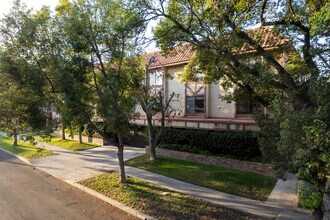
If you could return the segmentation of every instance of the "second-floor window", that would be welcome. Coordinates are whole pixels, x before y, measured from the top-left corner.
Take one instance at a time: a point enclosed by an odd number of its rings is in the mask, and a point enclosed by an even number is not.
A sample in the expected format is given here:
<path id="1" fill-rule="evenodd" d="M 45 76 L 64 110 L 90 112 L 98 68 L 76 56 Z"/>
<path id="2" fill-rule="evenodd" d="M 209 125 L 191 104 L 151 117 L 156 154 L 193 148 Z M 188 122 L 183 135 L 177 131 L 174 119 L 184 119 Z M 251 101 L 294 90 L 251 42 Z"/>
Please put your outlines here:
<path id="1" fill-rule="evenodd" d="M 164 75 L 162 71 L 160 70 L 155 70 L 157 71 L 153 71 L 149 73 L 149 85 L 154 92 L 156 93 L 162 89 L 163 87 L 163 75 Z"/>
<path id="2" fill-rule="evenodd" d="M 158 70 L 159 71 L 153 71 L 149 73 L 149 85 L 152 86 L 162 86 L 163 84 L 163 75 L 162 71 Z"/>
<path id="3" fill-rule="evenodd" d="M 187 83 L 186 86 L 186 114 L 189 115 L 203 115 L 205 112 L 205 87 L 203 83 Z"/>
<path id="4" fill-rule="evenodd" d="M 149 73 L 149 85 L 153 92 L 157 93 L 159 91 L 163 88 L 163 75 L 164 75 L 162 71 L 160 70 L 155 70 L 157 71 L 153 71 Z"/>

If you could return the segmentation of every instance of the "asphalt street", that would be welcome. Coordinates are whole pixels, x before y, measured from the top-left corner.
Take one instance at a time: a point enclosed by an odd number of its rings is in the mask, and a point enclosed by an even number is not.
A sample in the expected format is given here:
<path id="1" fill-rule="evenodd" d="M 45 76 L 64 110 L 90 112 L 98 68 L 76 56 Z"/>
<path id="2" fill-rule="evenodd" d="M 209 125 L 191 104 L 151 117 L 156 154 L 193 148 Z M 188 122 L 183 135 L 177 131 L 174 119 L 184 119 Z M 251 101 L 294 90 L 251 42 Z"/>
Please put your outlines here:
<path id="1" fill-rule="evenodd" d="M 1 151 L 0 152 L 0 220 L 40 220 L 65 219 L 72 220 L 77 219 L 81 220 L 86 219 L 99 219 L 116 220 L 137 219 L 131 216 L 126 213 L 108 204 L 57 179 L 44 172 L 27 165 L 19 160 Z"/>

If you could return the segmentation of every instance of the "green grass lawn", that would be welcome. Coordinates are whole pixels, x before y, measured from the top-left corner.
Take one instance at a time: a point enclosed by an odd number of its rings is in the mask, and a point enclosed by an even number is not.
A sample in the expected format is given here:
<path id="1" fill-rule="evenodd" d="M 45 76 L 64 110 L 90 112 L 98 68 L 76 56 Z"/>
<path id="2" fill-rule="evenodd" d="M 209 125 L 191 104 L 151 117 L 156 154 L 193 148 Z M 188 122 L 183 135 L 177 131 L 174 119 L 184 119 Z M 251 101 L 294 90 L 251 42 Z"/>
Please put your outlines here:
<path id="1" fill-rule="evenodd" d="M 69 139 L 63 140 L 59 137 L 53 137 L 50 142 L 45 142 L 55 146 L 73 151 L 82 151 L 94 148 L 101 146 L 100 145 L 92 143 L 88 143 L 84 142 L 81 144 L 76 140 L 73 140 Z M 43 141 L 41 137 L 36 137 L 36 140 L 41 142 Z"/>
<path id="2" fill-rule="evenodd" d="M 276 179 L 274 178 L 261 175 L 249 172 L 240 171 L 218 167 L 218 166 L 209 165 L 166 157 L 158 156 L 156 162 L 150 162 L 148 155 L 142 155 L 125 162 L 126 165 L 135 167 L 166 176 L 194 184 L 218 190 L 223 192 L 257 200 L 265 201 L 276 184 Z"/>
<path id="3" fill-rule="evenodd" d="M 16 148 L 14 150 L 13 144 L 13 140 L 11 139 L 4 138 L 0 137 L 0 147 L 9 151 L 15 154 L 23 157 L 27 159 L 37 158 L 42 157 L 53 155 L 55 155 L 57 154 L 49 150 L 40 148 L 29 144 L 30 143 L 24 142 L 18 142 L 18 146 L 14 147 Z"/>
<path id="4" fill-rule="evenodd" d="M 112 172 L 87 179 L 80 182 L 79 183 L 94 190 L 133 208 L 134 209 L 139 210 L 158 219 L 210 219 L 214 220 L 223 219 L 260 219 L 258 217 L 242 213 L 208 202 L 183 194 L 171 191 L 167 189 L 132 177 L 127 177 L 131 184 L 119 184 L 119 174 Z"/>

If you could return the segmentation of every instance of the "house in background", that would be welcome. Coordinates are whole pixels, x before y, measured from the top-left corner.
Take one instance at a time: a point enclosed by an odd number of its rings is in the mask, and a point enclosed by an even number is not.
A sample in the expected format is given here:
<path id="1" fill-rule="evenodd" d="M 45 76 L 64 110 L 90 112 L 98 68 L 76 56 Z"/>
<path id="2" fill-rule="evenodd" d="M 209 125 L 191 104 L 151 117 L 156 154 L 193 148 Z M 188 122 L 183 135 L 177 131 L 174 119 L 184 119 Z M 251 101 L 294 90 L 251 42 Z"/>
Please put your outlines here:
<path id="1" fill-rule="evenodd" d="M 180 82 L 179 75 L 194 54 L 194 53 L 187 44 L 174 49 L 166 56 L 162 55 L 161 51 L 152 52 L 145 55 L 148 58 L 152 56 L 156 56 L 156 62 L 152 63 L 149 68 L 149 76 L 150 84 L 155 88 L 164 89 L 166 100 L 174 91 L 175 95 L 170 104 L 174 111 L 167 122 L 167 126 L 182 128 L 204 129 L 211 130 L 228 130 L 237 131 L 252 130 L 254 131 L 259 129 L 255 122 L 251 116 L 252 104 L 248 101 L 232 102 L 230 103 L 220 98 L 230 91 L 226 91 L 221 87 L 219 83 L 204 84 L 201 77 L 197 77 L 197 82 Z M 288 53 L 284 51 L 279 50 L 280 46 L 287 45 L 289 40 L 274 34 L 271 28 L 267 27 L 250 30 L 256 35 L 261 37 L 262 41 L 262 47 L 266 50 L 276 54 L 280 63 L 284 66 L 288 58 Z M 140 117 L 133 122 L 140 126 L 147 126 L 146 117 L 140 106 L 136 111 L 140 113 Z M 240 54 L 251 54 L 252 58 L 255 51 L 249 45 L 245 44 L 239 51 Z M 164 77 L 164 75 L 169 76 L 171 77 Z M 157 123 L 157 115 L 155 119 Z"/>

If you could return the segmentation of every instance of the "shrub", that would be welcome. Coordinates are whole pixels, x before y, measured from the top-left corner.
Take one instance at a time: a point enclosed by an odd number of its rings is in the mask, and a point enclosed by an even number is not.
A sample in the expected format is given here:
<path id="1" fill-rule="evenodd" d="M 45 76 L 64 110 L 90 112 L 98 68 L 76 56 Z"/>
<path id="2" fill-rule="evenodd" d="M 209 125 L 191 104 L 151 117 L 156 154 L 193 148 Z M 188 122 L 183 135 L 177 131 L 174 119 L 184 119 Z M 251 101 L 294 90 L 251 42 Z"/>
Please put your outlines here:
<path id="1" fill-rule="evenodd" d="M 35 137 L 31 136 L 33 135 L 29 135 L 25 137 L 27 138 L 24 140 L 30 141 L 28 142 L 32 145 L 36 145 L 38 143 L 35 141 Z"/>
<path id="2" fill-rule="evenodd" d="M 51 142 L 51 140 L 53 137 L 50 133 L 46 132 L 43 134 L 39 136 L 42 138 L 42 142 Z"/>
<path id="3" fill-rule="evenodd" d="M 159 146 L 169 149 L 174 150 L 185 151 L 195 153 L 199 153 L 203 152 L 209 154 L 222 155 L 220 154 L 230 155 L 235 158 L 244 159 L 249 159 L 257 157 L 261 155 L 258 145 L 257 139 L 254 137 L 252 132 L 246 131 L 239 132 L 227 131 L 214 131 L 200 130 L 188 129 L 168 128 L 164 128 L 164 129 L 159 139 Z"/>
<path id="4" fill-rule="evenodd" d="M 309 182 L 311 182 L 312 178 L 311 179 L 311 174 L 310 174 L 308 169 L 303 167 L 301 167 L 298 169 L 297 176 L 298 180 L 303 180 Z"/>
<path id="5" fill-rule="evenodd" d="M 316 209 L 320 206 L 322 199 L 322 193 L 317 191 L 316 187 L 312 185 L 312 184 L 308 182 L 303 180 L 299 180 L 297 183 L 297 190 L 299 202 L 300 206 L 306 209 Z"/>

